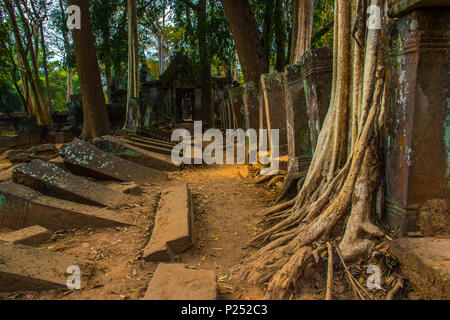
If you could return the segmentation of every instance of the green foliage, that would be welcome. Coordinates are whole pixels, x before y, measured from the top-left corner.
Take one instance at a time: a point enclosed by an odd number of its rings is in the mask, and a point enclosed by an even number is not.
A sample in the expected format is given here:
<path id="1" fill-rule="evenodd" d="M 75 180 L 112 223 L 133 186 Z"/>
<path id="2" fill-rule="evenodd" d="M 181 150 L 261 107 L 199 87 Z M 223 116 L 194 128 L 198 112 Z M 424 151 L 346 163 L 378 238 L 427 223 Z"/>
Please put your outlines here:
<path id="1" fill-rule="evenodd" d="M 211 64 L 212 76 L 219 77 L 225 75 L 226 70 L 236 68 L 241 81 L 243 81 L 240 66 L 236 65 L 236 49 L 221 2 L 217 0 L 207 0 L 205 31 L 207 43 L 199 41 L 199 15 L 193 7 L 198 6 L 199 0 L 137 0 L 138 35 L 140 47 L 139 56 L 141 61 L 147 61 L 152 79 L 158 79 L 159 72 L 158 40 L 162 33 L 164 41 L 164 54 L 168 62 L 175 53 L 182 52 L 192 59 L 194 67 L 199 73 L 202 68 L 200 64 L 200 52 L 207 52 L 207 62 Z M 66 25 L 68 0 L 40 0 L 34 2 L 39 9 L 39 14 L 46 17 L 44 25 L 48 57 L 48 68 L 53 109 L 64 109 L 66 105 L 67 77 L 67 67 L 73 68 L 73 89 L 75 94 L 80 92 L 71 34 Z M 127 0 L 90 0 L 91 17 L 99 62 L 104 76 L 102 81 L 106 84 L 106 71 L 111 69 L 112 77 L 118 77 L 122 87 L 126 87 L 128 50 L 127 13 Z M 276 10 L 276 0 L 249 0 L 271 67 L 277 63 L 277 43 L 283 45 L 285 49 L 278 52 L 288 56 L 291 38 L 293 10 L 293 0 L 282 0 L 281 16 Z M 14 85 L 14 74 L 17 79 L 17 85 L 21 87 L 21 80 L 14 57 L 15 45 L 7 14 L 0 3 L 0 18 L 1 22 L 0 43 L 0 107 L 4 110 L 6 105 L 10 109 L 19 110 L 23 109 L 20 97 Z M 332 46 L 333 38 L 334 0 L 315 0 L 312 47 Z M 42 50 L 40 50 L 39 63 L 39 75 L 44 82 L 45 78 L 42 57 Z M 20 32 L 25 33 L 20 22 Z"/>
<path id="2" fill-rule="evenodd" d="M 231 32 L 229 28 L 227 19 L 221 3 L 218 1 L 211 0 L 207 2 L 206 23 L 207 41 L 208 61 L 212 64 L 212 69 L 216 71 L 214 75 L 219 76 L 222 72 L 222 70 L 231 69 L 235 62 L 236 58 L 236 52 Z M 192 58 L 195 67 L 200 68 L 199 43 L 198 38 L 199 24 L 198 19 L 193 10 L 181 1 L 173 1 L 175 27 L 183 32 L 183 36 L 180 42 L 177 46 L 177 49 Z"/>
<path id="3" fill-rule="evenodd" d="M 334 0 L 315 0 L 314 7 L 314 20 L 312 40 L 312 48 L 329 47 L 333 47 L 333 33 L 334 11 Z"/>

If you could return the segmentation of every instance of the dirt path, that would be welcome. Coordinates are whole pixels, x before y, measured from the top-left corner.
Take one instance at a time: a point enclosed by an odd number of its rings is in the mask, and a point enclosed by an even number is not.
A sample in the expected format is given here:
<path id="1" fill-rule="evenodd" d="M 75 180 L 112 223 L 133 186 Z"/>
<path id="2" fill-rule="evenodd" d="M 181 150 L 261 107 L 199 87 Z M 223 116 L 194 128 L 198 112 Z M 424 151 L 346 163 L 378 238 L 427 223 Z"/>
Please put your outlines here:
<path id="1" fill-rule="evenodd" d="M 196 247 L 192 248 L 181 256 L 182 262 L 192 266 L 215 271 L 219 279 L 218 287 L 223 299 L 261 299 L 265 297 L 262 288 L 248 287 L 244 286 L 232 273 L 232 269 L 242 261 L 246 254 L 243 248 L 256 232 L 255 228 L 260 219 L 254 215 L 268 206 L 274 195 L 262 188 L 248 183 L 248 179 L 244 179 L 247 170 L 245 166 L 226 165 L 228 166 L 214 166 L 197 168 L 176 173 L 171 177 L 175 180 L 189 181 L 196 209 L 195 221 L 196 231 Z"/>
<path id="2" fill-rule="evenodd" d="M 54 233 L 51 239 L 39 247 L 49 250 L 75 256 L 92 262 L 96 268 L 82 272 L 82 290 L 70 291 L 65 289 L 40 292 L 24 292 L 0 295 L 1 299 L 142 299 L 157 264 L 145 262 L 142 258 L 143 250 L 150 236 L 160 192 L 164 187 L 181 182 L 188 182 L 195 205 L 195 231 L 196 245 L 179 257 L 179 261 L 189 266 L 212 270 L 218 275 L 219 299 L 262 299 L 264 295 L 263 289 L 243 285 L 232 273 L 232 269 L 242 261 L 246 253 L 242 249 L 255 233 L 256 226 L 259 221 L 255 214 L 267 207 L 274 196 L 269 191 L 251 184 L 244 178 L 247 173 L 246 166 L 202 166 L 171 173 L 169 182 L 164 186 L 148 185 L 143 186 L 143 194 L 139 196 L 130 196 L 129 202 L 121 210 L 127 213 L 134 212 L 139 214 L 139 226 L 102 229 L 82 229 L 66 230 Z"/>

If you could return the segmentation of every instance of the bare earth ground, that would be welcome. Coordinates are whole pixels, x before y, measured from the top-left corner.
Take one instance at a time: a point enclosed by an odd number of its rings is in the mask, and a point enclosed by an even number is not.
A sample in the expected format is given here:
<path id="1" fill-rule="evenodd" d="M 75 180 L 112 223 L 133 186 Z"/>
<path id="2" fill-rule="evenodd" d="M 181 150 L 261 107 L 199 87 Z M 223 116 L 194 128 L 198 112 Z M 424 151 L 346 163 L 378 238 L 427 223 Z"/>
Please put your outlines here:
<path id="1" fill-rule="evenodd" d="M 92 263 L 93 267 L 82 271 L 82 289 L 75 291 L 65 289 L 35 292 L 23 292 L 0 294 L 0 299 L 55 300 L 111 300 L 140 299 L 144 297 L 148 285 L 158 263 L 145 262 L 142 257 L 143 251 L 150 238 L 157 207 L 161 191 L 168 186 L 182 182 L 188 182 L 193 198 L 195 211 L 194 235 L 195 245 L 178 257 L 178 261 L 191 267 L 212 270 L 217 274 L 219 299 L 236 300 L 247 300 L 264 299 L 265 286 L 253 287 L 238 279 L 235 266 L 245 263 L 245 259 L 256 249 L 252 248 L 244 249 L 248 241 L 261 229 L 258 213 L 270 206 L 277 194 L 261 185 L 254 185 L 248 177 L 247 167 L 242 165 L 216 165 L 214 166 L 197 166 L 169 173 L 169 181 L 164 185 L 156 185 L 148 184 L 141 186 L 143 193 L 139 196 L 129 196 L 127 203 L 118 209 L 124 214 L 137 216 L 137 226 L 100 229 L 84 229 L 62 230 L 55 232 L 50 240 L 39 246 L 48 250 L 78 257 Z M 327 273 L 327 256 L 320 254 L 320 264 L 307 269 L 305 279 L 296 285 L 298 294 L 289 298 L 303 300 L 319 300 L 325 298 L 325 288 Z M 355 299 L 343 268 L 335 257 L 334 261 L 335 265 L 333 299 Z M 350 266 L 353 272 L 361 275 L 360 281 L 366 281 L 363 262 Z M 5 164 L 0 173 L 0 180 L 8 179 L 10 168 Z M 415 299 L 414 293 L 409 289 L 409 299 Z M 390 271 L 386 270 L 386 278 L 389 279 Z M 0 229 L 0 234 L 11 230 Z"/>
<path id="2" fill-rule="evenodd" d="M 40 292 L 23 292 L 11 294 L 0 294 L 1 299 L 142 299 L 157 264 L 144 262 L 142 258 L 143 250 L 151 234 L 152 226 L 161 190 L 169 185 L 184 181 L 189 183 L 195 205 L 195 246 L 179 257 L 179 261 L 193 267 L 214 270 L 218 278 L 218 285 L 221 299 L 261 299 L 265 296 L 262 288 L 244 286 L 232 273 L 232 268 L 242 262 L 246 253 L 242 249 L 255 233 L 259 219 L 255 214 L 267 207 L 274 197 L 272 193 L 261 187 L 250 184 L 248 180 L 243 179 L 247 171 L 246 166 L 202 166 L 171 173 L 167 186 L 145 185 L 141 196 L 130 196 L 130 202 L 121 208 L 125 213 L 134 212 L 139 213 L 138 226 L 103 229 L 85 229 L 63 230 L 54 233 L 51 239 L 39 247 L 86 259 L 94 264 L 95 268 L 82 274 L 82 291 L 56 290 Z"/>

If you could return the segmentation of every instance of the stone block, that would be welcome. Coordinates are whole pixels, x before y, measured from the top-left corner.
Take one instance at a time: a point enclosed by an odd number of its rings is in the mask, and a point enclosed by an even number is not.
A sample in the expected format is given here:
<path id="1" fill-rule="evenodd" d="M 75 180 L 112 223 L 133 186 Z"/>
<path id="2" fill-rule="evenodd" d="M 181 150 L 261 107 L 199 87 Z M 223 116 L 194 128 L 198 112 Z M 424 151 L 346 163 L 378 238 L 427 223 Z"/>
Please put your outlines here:
<path id="1" fill-rule="evenodd" d="M 415 291 L 422 296 L 421 299 L 439 299 L 446 300 L 450 299 L 450 238 L 400 238 L 390 243 L 391 251 L 400 263 L 402 272 L 415 287 Z"/>
<path id="2" fill-rule="evenodd" d="M 28 163 L 17 166 L 13 171 L 13 180 L 18 183 L 23 184 L 50 196 L 91 205 L 95 205 L 111 207 L 116 207 L 122 203 L 125 199 L 125 195 L 121 193 L 102 186 L 85 178 L 77 176 L 69 172 L 62 169 L 53 163 L 36 159 Z"/>
<path id="3" fill-rule="evenodd" d="M 243 100 L 245 113 L 245 117 L 246 129 L 251 128 L 255 130 L 259 130 L 259 103 L 260 105 L 259 99 L 258 88 L 254 82 L 250 82 L 243 85 Z"/>
<path id="4" fill-rule="evenodd" d="M 384 146 L 386 186 L 386 221 L 400 236 L 416 229 L 418 210 L 427 200 L 438 199 L 447 199 L 450 192 L 450 158 L 449 127 L 450 98 L 449 94 L 450 38 L 450 10 L 443 10 L 439 8 L 425 8 L 413 10 L 398 18 L 389 33 L 389 48 L 386 59 L 388 73 L 386 109 L 386 130 L 384 140 Z"/>
<path id="5" fill-rule="evenodd" d="M 279 149 L 280 155 L 287 155 L 288 151 L 287 132 L 286 110 L 285 106 L 286 102 L 285 95 L 285 84 L 284 86 L 285 77 L 283 73 L 273 72 L 274 73 L 261 75 L 261 83 L 264 100 L 265 113 L 268 132 L 269 134 L 269 146 L 272 129 L 279 129 Z"/>
<path id="6" fill-rule="evenodd" d="M 333 61 L 333 53 L 332 48 L 323 48 L 313 49 L 306 52 L 303 56 L 300 62 L 306 99 L 311 139 L 311 145 L 314 151 L 317 144 L 319 135 L 324 121 L 327 114 L 330 102 L 332 83 Z"/>
<path id="7" fill-rule="evenodd" d="M 81 268 L 81 282 L 83 285 L 83 270 L 88 270 L 90 265 L 81 259 L 52 252 L 46 249 L 37 248 L 1 241 L 0 242 L 0 292 L 33 291 L 56 289 L 67 289 L 67 280 L 70 275 L 66 273 L 68 266 L 77 265 Z"/>
<path id="8" fill-rule="evenodd" d="M 123 159 L 112 154 L 103 151 L 89 143 L 76 138 L 70 145 L 61 146 L 60 153 L 64 160 L 66 167 L 73 172 L 77 174 L 103 180 L 113 180 L 125 182 L 134 182 L 138 184 L 151 183 L 157 183 L 167 181 L 168 177 L 167 173 L 154 169 L 142 166 L 136 163 Z"/>
<path id="9" fill-rule="evenodd" d="M 174 255 L 181 253 L 188 249 L 193 243 L 193 237 L 192 233 L 193 223 L 193 204 L 190 192 L 186 183 L 171 187 L 163 191 L 157 210 L 152 236 L 144 251 L 144 258 L 149 261 L 169 261 L 174 259 Z"/>
<path id="10" fill-rule="evenodd" d="M 190 269 L 182 264 L 159 264 L 148 287 L 147 291 L 143 300 L 213 300 L 217 299 L 217 289 L 216 276 L 213 271 L 196 269 Z"/>
<path id="11" fill-rule="evenodd" d="M 31 246 L 39 245 L 39 244 L 48 240 L 51 236 L 51 232 L 47 229 L 38 225 L 33 226 L 29 227 L 10 232 L 6 234 L 0 235 L 0 241 L 10 242 L 15 244 L 19 244 Z"/>
<path id="12" fill-rule="evenodd" d="M 48 197 L 28 187 L 8 181 L 0 183 L 0 227 L 3 227 L 15 230 L 32 226 L 39 225 L 53 231 L 61 229 L 70 229 L 78 227 L 110 227 L 132 225 L 137 217 L 133 214 L 126 214 L 103 208 L 94 207 L 74 202 Z"/>
<path id="13" fill-rule="evenodd" d="M 147 167 L 165 171 L 172 171 L 179 170 L 180 166 L 173 163 L 171 157 L 166 155 L 146 150 L 142 148 L 133 145 L 122 139 L 111 136 L 103 136 L 103 137 L 94 139 L 92 143 L 98 148 L 102 150 L 113 154 L 126 160 L 128 160 Z"/>

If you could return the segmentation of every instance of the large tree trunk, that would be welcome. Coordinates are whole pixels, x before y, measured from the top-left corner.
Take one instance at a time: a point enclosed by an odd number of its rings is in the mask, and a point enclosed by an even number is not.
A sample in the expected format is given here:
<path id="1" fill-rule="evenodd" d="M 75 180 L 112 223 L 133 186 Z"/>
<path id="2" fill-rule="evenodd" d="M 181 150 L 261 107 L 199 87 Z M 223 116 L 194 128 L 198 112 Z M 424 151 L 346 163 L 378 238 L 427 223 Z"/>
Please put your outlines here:
<path id="1" fill-rule="evenodd" d="M 164 72 L 165 64 L 164 43 L 164 35 L 162 30 L 164 30 L 162 28 L 158 28 L 157 33 L 158 49 L 159 69 L 159 73 L 160 77 Z"/>
<path id="2" fill-rule="evenodd" d="M 139 97 L 139 86 L 138 82 L 139 78 L 138 65 L 139 67 L 138 54 L 138 46 L 137 23 L 137 9 L 136 0 L 128 0 L 128 69 L 127 106 L 125 126 L 124 129 L 133 130 L 140 125 L 140 115 L 139 104 L 136 102 L 137 112 L 130 112 L 131 104 L 135 104 L 129 99 L 137 100 Z M 132 119 L 128 117 L 130 117 L 135 117 Z"/>
<path id="3" fill-rule="evenodd" d="M 89 10 L 89 0 L 70 0 L 68 4 L 80 6 L 81 12 L 81 29 L 76 29 L 72 30 L 76 62 L 81 89 L 83 109 L 83 128 L 81 136 L 83 140 L 88 140 L 110 133 L 110 127 L 102 84 L 100 76 L 100 72 L 90 17 Z"/>
<path id="4" fill-rule="evenodd" d="M 314 0 L 294 0 L 294 12 L 293 16 L 292 37 L 291 42 L 292 44 L 290 60 L 290 64 L 294 64 L 300 60 L 305 52 L 309 50 L 311 45 L 311 40 L 313 24 L 314 8 Z"/>
<path id="5" fill-rule="evenodd" d="M 265 3 L 265 13 L 263 30 L 262 35 L 263 44 L 265 56 L 268 60 L 270 59 L 272 48 L 272 43 L 274 31 L 273 16 L 274 18 L 274 4 L 275 4 L 274 0 L 266 0 Z"/>
<path id="6" fill-rule="evenodd" d="M 285 29 L 283 23 L 283 0 L 276 0 L 275 11 L 275 34 L 276 56 L 276 65 L 275 67 L 278 72 L 283 72 L 286 64 L 285 40 Z"/>
<path id="7" fill-rule="evenodd" d="M 248 0 L 221 0 L 232 32 L 239 58 L 245 82 L 250 82 L 259 83 L 260 75 L 269 72 L 267 56 L 265 56 L 263 44 L 255 19 L 250 6 Z"/>
<path id="8" fill-rule="evenodd" d="M 203 114 L 203 122 L 207 124 L 209 128 L 215 127 L 215 113 L 213 99 L 213 93 L 211 69 L 211 64 L 208 51 L 207 30 L 207 0 L 199 0 L 196 12 L 198 19 L 198 34 L 200 57 L 200 62 L 202 69 L 202 79 L 203 83 L 202 88 L 202 97 L 201 95 Z"/>
<path id="9" fill-rule="evenodd" d="M 280 205 L 264 213 L 274 223 L 251 242 L 254 245 L 264 245 L 243 269 L 241 275 L 251 282 L 269 282 L 267 298 L 284 299 L 290 296 L 295 284 L 301 277 L 306 266 L 311 260 L 313 243 L 319 240 L 326 241 L 340 241 L 339 248 L 343 258 L 348 261 L 367 255 L 374 246 L 374 241 L 384 235 L 383 231 L 373 223 L 376 209 L 374 205 L 377 193 L 380 189 L 381 135 L 384 129 L 385 97 L 384 43 L 386 26 L 379 30 L 366 30 L 366 11 L 368 3 L 364 0 L 352 2 L 345 0 L 336 0 L 335 11 L 333 81 L 330 107 L 318 140 L 318 144 L 304 184 L 296 199 L 281 206 L 291 208 L 281 214 L 277 213 Z M 384 8 L 380 0 L 371 0 L 370 4 Z M 355 29 L 350 28 L 352 20 L 356 22 Z"/>

